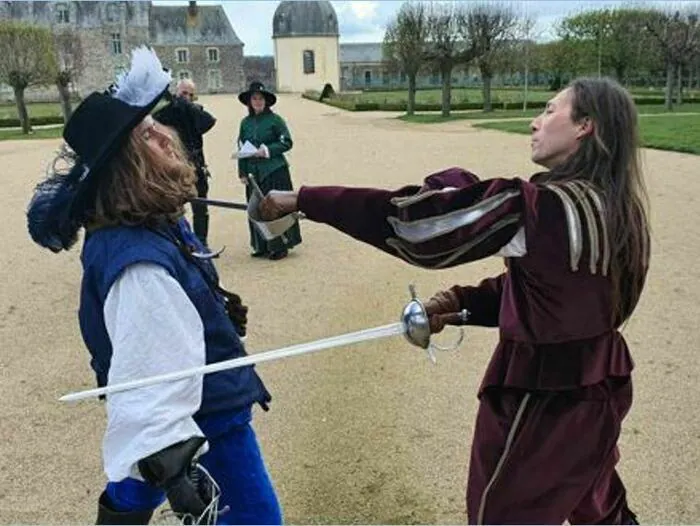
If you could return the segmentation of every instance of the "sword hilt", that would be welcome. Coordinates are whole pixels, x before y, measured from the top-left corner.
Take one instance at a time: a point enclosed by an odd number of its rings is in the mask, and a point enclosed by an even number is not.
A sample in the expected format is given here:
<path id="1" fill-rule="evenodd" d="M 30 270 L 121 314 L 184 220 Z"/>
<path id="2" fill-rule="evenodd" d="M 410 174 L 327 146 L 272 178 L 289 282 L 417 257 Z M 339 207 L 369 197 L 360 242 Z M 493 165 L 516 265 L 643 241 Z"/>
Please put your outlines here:
<path id="1" fill-rule="evenodd" d="M 450 347 L 442 347 L 435 344 L 431 343 L 431 334 L 429 317 L 423 303 L 418 299 L 414 284 L 409 284 L 409 292 L 412 298 L 405 307 L 402 313 L 401 320 L 405 330 L 404 335 L 409 342 L 427 351 L 429 359 L 436 365 L 437 361 L 434 351 L 452 351 L 457 349 L 464 339 L 464 331 L 462 327 L 459 327 L 460 334 L 456 342 Z"/>

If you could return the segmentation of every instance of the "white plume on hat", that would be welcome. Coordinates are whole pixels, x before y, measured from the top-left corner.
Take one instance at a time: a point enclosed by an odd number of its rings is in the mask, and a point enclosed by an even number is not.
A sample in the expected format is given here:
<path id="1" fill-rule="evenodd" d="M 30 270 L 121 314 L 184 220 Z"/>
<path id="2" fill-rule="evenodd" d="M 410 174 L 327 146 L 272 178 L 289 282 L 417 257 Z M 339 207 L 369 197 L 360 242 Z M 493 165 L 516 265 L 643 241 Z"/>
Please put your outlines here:
<path id="1" fill-rule="evenodd" d="M 130 70 L 119 75 L 112 91 L 112 96 L 129 105 L 143 107 L 150 103 L 163 92 L 170 83 L 172 79 L 170 72 L 165 70 L 155 52 L 150 47 L 143 46 L 132 49 L 132 57 Z"/>

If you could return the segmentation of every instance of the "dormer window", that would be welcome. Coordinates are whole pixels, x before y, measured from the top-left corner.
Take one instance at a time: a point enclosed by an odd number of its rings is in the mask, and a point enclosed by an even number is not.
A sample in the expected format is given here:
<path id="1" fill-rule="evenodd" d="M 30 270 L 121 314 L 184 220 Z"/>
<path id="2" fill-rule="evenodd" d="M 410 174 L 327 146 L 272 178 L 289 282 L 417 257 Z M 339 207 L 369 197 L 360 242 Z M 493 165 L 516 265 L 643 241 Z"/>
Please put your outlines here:
<path id="1" fill-rule="evenodd" d="M 56 8 L 56 19 L 57 23 L 62 24 L 66 24 L 70 23 L 70 15 L 69 8 L 67 4 L 58 4 Z"/>
<path id="2" fill-rule="evenodd" d="M 115 2 L 110 2 L 107 6 L 107 10 L 106 14 L 108 22 L 118 22 L 120 19 L 120 6 Z"/>

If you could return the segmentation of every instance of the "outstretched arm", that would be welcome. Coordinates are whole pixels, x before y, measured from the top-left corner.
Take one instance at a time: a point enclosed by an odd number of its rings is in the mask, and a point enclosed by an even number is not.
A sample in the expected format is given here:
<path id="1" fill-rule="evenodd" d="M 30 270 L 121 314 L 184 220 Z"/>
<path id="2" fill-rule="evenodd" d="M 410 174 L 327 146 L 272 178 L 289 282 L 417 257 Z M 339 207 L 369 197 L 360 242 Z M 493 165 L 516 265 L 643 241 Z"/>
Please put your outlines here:
<path id="1" fill-rule="evenodd" d="M 303 187 L 299 190 L 295 207 L 311 220 L 327 224 L 354 238 L 414 265 L 426 268 L 448 268 L 497 254 L 515 235 L 522 226 L 524 211 L 522 192 L 523 181 L 518 179 L 495 179 L 480 181 L 472 174 L 458 168 L 452 168 L 427 177 L 422 187 L 408 186 L 395 191 L 366 188 L 353 188 L 334 186 Z M 267 204 L 263 202 L 263 214 Z"/>

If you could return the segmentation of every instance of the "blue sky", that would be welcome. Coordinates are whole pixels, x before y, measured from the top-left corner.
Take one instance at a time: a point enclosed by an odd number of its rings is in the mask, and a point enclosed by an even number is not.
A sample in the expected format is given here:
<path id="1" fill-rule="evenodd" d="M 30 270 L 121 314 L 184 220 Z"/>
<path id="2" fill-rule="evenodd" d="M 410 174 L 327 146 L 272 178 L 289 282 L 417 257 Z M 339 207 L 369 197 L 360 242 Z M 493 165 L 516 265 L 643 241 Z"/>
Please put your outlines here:
<path id="1" fill-rule="evenodd" d="M 197 3 L 204 5 L 222 4 L 236 32 L 245 45 L 244 55 L 273 55 L 272 34 L 272 18 L 279 1 L 273 0 L 234 0 L 232 1 L 202 1 Z M 340 42 L 378 42 L 382 40 L 387 22 L 393 18 L 403 1 L 389 0 L 374 1 L 363 0 L 359 1 L 331 1 L 338 15 L 340 30 Z M 586 9 L 634 3 L 615 0 L 536 0 L 506 1 L 501 3 L 511 4 L 515 9 L 528 13 L 537 19 L 537 25 L 534 31 L 541 41 L 552 37 L 551 29 L 554 24 L 563 17 Z M 654 1 L 642 2 L 638 1 L 633 4 L 644 3 L 648 4 L 681 5 L 685 3 L 697 4 L 700 2 L 664 2 Z M 187 1 L 155 1 L 155 5 L 186 5 Z"/>

